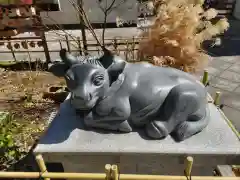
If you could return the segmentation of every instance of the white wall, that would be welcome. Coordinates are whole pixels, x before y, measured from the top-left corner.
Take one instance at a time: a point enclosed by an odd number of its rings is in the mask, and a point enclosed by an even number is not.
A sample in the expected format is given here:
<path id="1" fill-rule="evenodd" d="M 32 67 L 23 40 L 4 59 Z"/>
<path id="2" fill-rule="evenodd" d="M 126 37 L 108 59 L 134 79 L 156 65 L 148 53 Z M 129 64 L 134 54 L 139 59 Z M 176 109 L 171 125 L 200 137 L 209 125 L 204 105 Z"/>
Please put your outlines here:
<path id="1" fill-rule="evenodd" d="M 69 0 L 59 0 L 60 4 L 60 11 L 45 12 L 41 12 L 41 16 L 44 24 L 79 24 L 79 20 L 77 11 L 73 8 Z M 125 20 L 130 21 L 136 21 L 137 19 L 137 0 L 126 0 L 128 1 L 124 3 L 119 6 L 114 10 L 111 13 L 108 17 L 107 22 L 112 22 L 110 23 L 116 22 L 116 17 L 119 16 Z M 103 22 L 104 18 L 104 15 L 98 5 L 97 0 L 84 0 L 84 8 L 87 13 L 89 20 L 93 23 L 99 23 Z M 123 0 L 116 0 L 116 4 L 118 4 Z M 107 0 L 103 0 L 102 4 L 104 5 L 106 1 Z M 108 4 L 109 4 L 113 1 L 112 0 L 108 0 Z M 76 2 L 78 1 L 76 0 L 70 0 Z"/>

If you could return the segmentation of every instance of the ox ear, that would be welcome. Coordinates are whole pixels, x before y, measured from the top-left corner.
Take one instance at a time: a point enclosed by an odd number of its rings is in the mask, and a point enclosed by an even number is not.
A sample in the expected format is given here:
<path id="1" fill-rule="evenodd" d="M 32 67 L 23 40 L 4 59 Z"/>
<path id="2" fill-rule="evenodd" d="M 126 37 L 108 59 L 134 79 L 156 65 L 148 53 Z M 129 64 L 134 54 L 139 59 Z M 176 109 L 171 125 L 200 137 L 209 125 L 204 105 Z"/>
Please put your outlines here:
<path id="1" fill-rule="evenodd" d="M 69 68 L 70 67 L 66 64 L 62 62 L 58 62 L 58 63 L 50 65 L 48 69 L 49 72 L 58 77 L 64 77 L 64 76 Z"/>
<path id="2" fill-rule="evenodd" d="M 69 53 L 68 53 L 66 49 L 61 49 L 59 53 L 59 55 L 62 61 L 66 64 L 70 66 L 77 63 L 78 61 L 76 57 Z"/>
<path id="3" fill-rule="evenodd" d="M 125 61 L 119 57 L 117 56 L 116 55 L 113 59 L 113 63 L 109 66 L 107 70 L 109 75 L 113 80 L 114 82 L 118 77 L 122 72 L 123 72 L 126 65 L 126 61 Z"/>
<path id="4" fill-rule="evenodd" d="M 102 57 L 99 58 L 99 62 L 102 64 L 104 68 L 108 69 L 109 66 L 113 63 L 114 57 L 113 53 L 109 50 L 105 48 L 103 48 L 103 53 L 104 53 Z"/>
<path id="5" fill-rule="evenodd" d="M 110 80 L 110 84 L 111 84 L 118 79 L 118 77 L 123 71 L 126 65 L 126 61 L 125 61 L 121 58 L 120 57 L 115 55 L 108 50 L 106 48 L 104 51 L 104 54 L 99 60 L 102 64 L 107 70 L 109 75 Z"/>
<path id="6" fill-rule="evenodd" d="M 67 71 L 72 65 L 77 63 L 77 58 L 68 53 L 66 49 L 61 49 L 59 53 L 60 59 L 61 57 L 62 62 L 59 62 L 52 64 L 48 67 L 48 71 L 52 73 L 54 75 L 58 77 L 63 77 L 66 73 Z"/>

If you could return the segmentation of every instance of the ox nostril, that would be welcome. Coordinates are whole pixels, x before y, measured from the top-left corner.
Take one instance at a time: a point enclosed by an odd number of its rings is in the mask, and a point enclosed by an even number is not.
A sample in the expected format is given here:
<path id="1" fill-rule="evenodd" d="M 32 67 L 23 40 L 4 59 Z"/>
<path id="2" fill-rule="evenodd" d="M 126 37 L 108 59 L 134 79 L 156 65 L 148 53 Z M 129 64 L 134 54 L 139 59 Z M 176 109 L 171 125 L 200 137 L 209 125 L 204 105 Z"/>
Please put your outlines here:
<path id="1" fill-rule="evenodd" d="M 90 92 L 88 98 L 89 96 L 89 100 L 92 100 L 92 94 Z"/>
<path id="2" fill-rule="evenodd" d="M 84 101 L 88 101 L 92 99 L 92 97 L 91 93 L 89 93 L 84 96 L 74 95 L 73 98 Z"/>
<path id="3" fill-rule="evenodd" d="M 78 95 L 74 94 L 73 97 L 74 99 L 83 100 L 84 100 L 84 98 Z"/>
<path id="4" fill-rule="evenodd" d="M 77 99 L 81 100 L 85 100 L 85 98 L 78 96 Z"/>

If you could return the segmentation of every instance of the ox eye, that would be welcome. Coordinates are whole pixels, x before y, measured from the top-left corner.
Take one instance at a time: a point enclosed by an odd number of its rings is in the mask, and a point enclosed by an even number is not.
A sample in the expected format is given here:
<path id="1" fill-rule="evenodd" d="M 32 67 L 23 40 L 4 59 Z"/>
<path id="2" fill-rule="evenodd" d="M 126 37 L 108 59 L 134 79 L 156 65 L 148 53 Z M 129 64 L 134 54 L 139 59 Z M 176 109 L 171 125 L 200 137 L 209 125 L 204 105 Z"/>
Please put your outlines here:
<path id="1" fill-rule="evenodd" d="M 103 82 L 104 78 L 104 75 L 103 74 L 99 74 L 95 76 L 94 76 L 93 80 L 93 84 L 96 86 L 100 86 Z"/>

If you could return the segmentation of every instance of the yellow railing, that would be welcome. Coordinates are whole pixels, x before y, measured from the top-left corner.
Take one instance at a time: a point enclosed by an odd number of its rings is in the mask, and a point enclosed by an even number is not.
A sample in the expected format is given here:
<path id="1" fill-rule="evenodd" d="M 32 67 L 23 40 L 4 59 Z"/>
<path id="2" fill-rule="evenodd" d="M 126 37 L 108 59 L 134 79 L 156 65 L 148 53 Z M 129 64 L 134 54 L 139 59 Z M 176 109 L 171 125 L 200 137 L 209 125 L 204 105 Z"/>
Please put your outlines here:
<path id="1" fill-rule="evenodd" d="M 36 160 L 38 164 L 41 171 L 42 172 L 0 172 L 0 179 L 17 178 L 23 178 L 21 179 L 30 178 L 34 178 L 38 179 L 40 178 L 44 178 L 44 180 L 57 179 L 61 178 L 62 179 L 69 179 L 100 180 L 189 180 L 187 179 L 196 180 L 240 180 L 240 177 L 232 177 L 210 176 L 191 176 L 192 167 L 193 163 L 193 158 L 191 157 L 187 157 L 186 160 L 185 176 L 181 176 L 159 175 L 149 175 L 127 174 L 120 174 L 118 170 L 118 166 L 116 165 L 105 164 L 105 173 L 78 173 L 52 172 L 48 172 L 42 156 L 41 154 L 40 154 L 36 156 Z"/>
<path id="2" fill-rule="evenodd" d="M 225 120 L 228 124 L 229 126 L 236 135 L 238 138 L 239 140 L 240 138 L 240 134 L 233 124 L 231 122 L 225 115 L 221 109 L 219 107 L 219 111 Z M 217 91 L 213 100 L 210 96 L 212 103 L 213 101 L 214 105 L 219 106 L 220 104 L 220 98 L 221 92 Z M 209 81 L 208 77 L 209 77 L 207 69 L 206 71 L 205 69 L 204 74 L 202 79 L 202 83 L 206 86 L 207 85 Z"/>
<path id="3" fill-rule="evenodd" d="M 35 172 L 7 172 L 1 172 L 0 175 L 0 179 L 3 178 L 4 180 L 7 178 L 35 178 L 37 179 L 42 177 L 46 179 L 46 178 L 57 179 L 72 179 L 93 180 L 107 180 L 105 179 L 120 180 L 187 180 L 186 176 L 174 176 L 154 175 L 146 175 L 126 174 L 120 174 L 116 177 L 110 176 L 112 177 L 107 177 L 106 174 L 102 173 L 96 174 L 98 173 L 45 173 L 40 176 L 39 177 L 39 173 Z M 194 180 L 240 180 L 240 177 L 231 177 L 211 176 L 192 176 L 191 179 Z"/>

